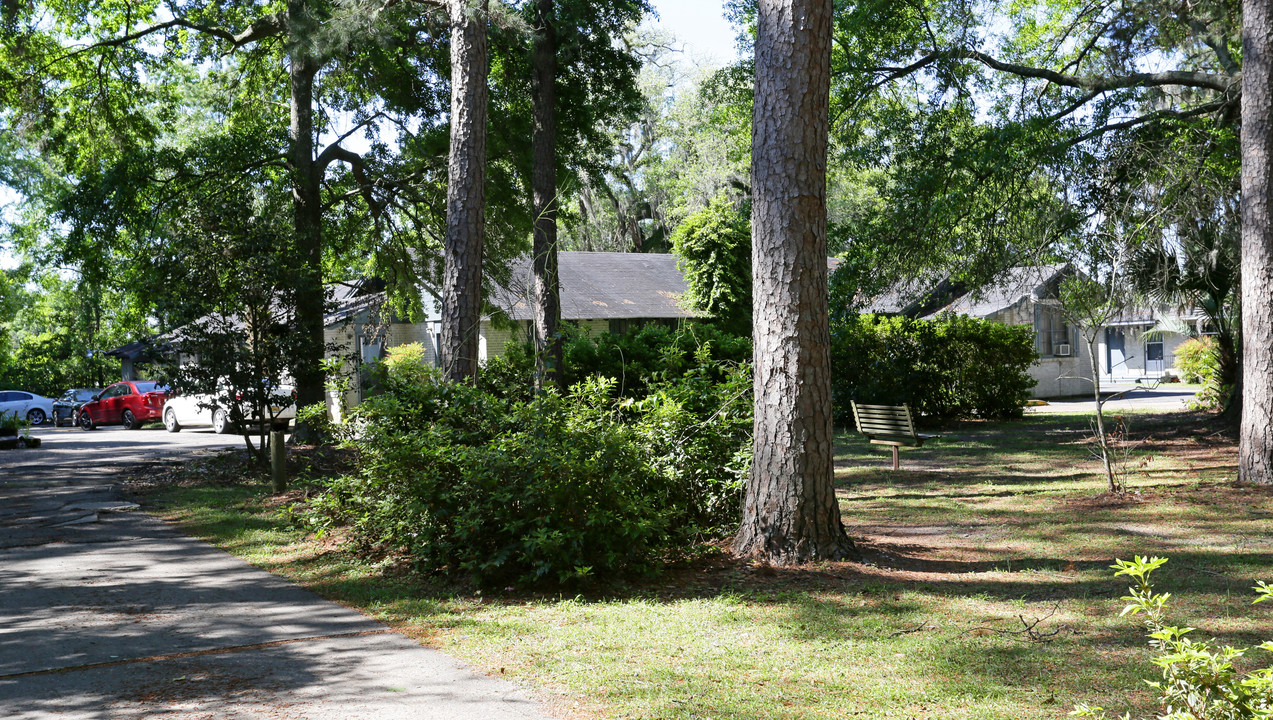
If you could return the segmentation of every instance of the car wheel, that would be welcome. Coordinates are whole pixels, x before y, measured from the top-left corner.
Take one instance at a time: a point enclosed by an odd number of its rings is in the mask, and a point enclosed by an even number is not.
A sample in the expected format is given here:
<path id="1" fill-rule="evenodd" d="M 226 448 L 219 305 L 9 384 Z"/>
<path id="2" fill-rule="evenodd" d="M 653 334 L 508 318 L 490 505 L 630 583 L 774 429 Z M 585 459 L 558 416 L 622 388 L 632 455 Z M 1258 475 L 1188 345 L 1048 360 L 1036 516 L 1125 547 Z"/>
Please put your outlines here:
<path id="1" fill-rule="evenodd" d="M 62 417 L 55 408 L 53 413 L 52 422 L 54 427 L 58 428 L 62 427 Z"/>
<path id="2" fill-rule="evenodd" d="M 140 428 L 141 424 L 137 421 L 135 416 L 131 410 L 126 409 L 122 412 L 121 419 L 123 426 L 130 430 L 134 430 Z"/>
<path id="3" fill-rule="evenodd" d="M 213 411 L 212 425 L 214 433 L 219 434 L 228 434 L 233 431 L 233 427 L 227 414 L 223 409 L 217 409 Z"/>
<path id="4" fill-rule="evenodd" d="M 86 431 L 91 431 L 97 429 L 97 427 L 89 413 L 85 412 L 81 412 L 78 417 L 78 423 L 81 428 Z"/>
<path id="5" fill-rule="evenodd" d="M 46 412 L 39 408 L 33 408 L 28 411 L 27 416 L 27 420 L 33 425 L 43 425 L 47 418 Z"/>
<path id="6" fill-rule="evenodd" d="M 165 410 L 163 417 L 163 422 L 167 431 L 171 433 L 176 433 L 181 431 L 182 427 L 178 421 L 174 409 L 170 408 Z"/>

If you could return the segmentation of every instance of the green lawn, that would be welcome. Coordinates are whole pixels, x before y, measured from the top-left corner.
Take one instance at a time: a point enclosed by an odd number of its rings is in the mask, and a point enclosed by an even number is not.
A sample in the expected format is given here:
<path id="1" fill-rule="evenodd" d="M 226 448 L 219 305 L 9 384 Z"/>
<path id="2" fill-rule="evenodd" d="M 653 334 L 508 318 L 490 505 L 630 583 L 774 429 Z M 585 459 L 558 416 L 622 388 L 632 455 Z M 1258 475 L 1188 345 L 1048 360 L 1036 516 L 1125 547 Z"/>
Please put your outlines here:
<path id="1" fill-rule="evenodd" d="M 241 557 L 372 615 L 492 673 L 510 677 L 537 690 L 571 716 L 615 718 L 1062 718 L 1077 701 L 1148 714 L 1154 697 L 1141 680 L 1155 676 L 1141 633 L 1131 619 L 1118 617 L 1125 585 L 1106 567 L 1116 558 L 1152 553 L 1172 558 L 1157 579 L 1172 594 L 1175 620 L 1233 644 L 1253 645 L 1273 635 L 1270 607 L 1250 605 L 1254 581 L 1273 578 L 1270 492 L 1234 486 L 1236 448 L 1197 415 L 1129 415 L 1132 443 L 1125 463 L 1134 493 L 1125 501 L 1105 495 L 1084 417 L 1040 415 L 1009 423 L 967 423 L 940 428 L 943 437 L 922 449 L 903 450 L 901 471 L 891 472 L 888 451 L 845 435 L 838 444 L 838 480 L 845 523 L 864 551 L 864 561 L 778 569 L 718 556 L 673 571 L 655 582 L 595 589 L 581 597 L 484 595 L 403 574 L 390 565 L 351 557 L 333 540 L 308 538 L 288 525 L 263 481 L 164 483 L 143 493 L 153 511 Z"/>

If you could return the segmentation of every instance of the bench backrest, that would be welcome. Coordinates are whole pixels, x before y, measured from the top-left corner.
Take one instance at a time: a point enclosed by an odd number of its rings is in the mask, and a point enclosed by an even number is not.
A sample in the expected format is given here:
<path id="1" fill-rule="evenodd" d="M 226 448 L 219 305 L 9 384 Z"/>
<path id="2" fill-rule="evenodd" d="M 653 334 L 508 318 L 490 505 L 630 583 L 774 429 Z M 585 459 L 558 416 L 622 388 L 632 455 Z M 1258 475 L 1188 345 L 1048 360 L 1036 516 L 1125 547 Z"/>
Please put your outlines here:
<path id="1" fill-rule="evenodd" d="M 871 405 L 852 403 L 852 408 L 859 433 L 868 437 L 902 437 L 918 439 L 914 426 L 912 416 L 908 405 L 895 406 L 883 405 Z"/>

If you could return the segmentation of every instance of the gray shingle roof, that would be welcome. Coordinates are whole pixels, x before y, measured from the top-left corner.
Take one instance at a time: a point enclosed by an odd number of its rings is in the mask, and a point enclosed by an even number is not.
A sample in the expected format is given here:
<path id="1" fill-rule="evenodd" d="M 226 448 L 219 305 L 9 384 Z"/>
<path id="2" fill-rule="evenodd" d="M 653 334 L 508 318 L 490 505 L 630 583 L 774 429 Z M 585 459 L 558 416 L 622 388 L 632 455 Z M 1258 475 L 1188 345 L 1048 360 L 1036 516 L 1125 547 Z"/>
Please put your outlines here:
<path id="1" fill-rule="evenodd" d="M 657 318 L 690 318 L 698 315 L 680 304 L 680 299 L 688 288 L 672 254 L 562 251 L 559 255 L 561 318 L 567 320 Z M 532 318 L 529 296 L 531 269 L 529 256 L 515 261 L 508 288 L 498 288 L 491 299 L 514 320 L 528 320 Z"/>
<path id="2" fill-rule="evenodd" d="M 1011 307 L 1026 297 L 1046 298 L 1051 296 L 1050 288 L 1069 270 L 1069 266 L 1064 264 L 1022 266 L 1009 268 L 988 284 L 975 291 L 967 293 L 941 310 L 979 318 L 984 318 Z"/>

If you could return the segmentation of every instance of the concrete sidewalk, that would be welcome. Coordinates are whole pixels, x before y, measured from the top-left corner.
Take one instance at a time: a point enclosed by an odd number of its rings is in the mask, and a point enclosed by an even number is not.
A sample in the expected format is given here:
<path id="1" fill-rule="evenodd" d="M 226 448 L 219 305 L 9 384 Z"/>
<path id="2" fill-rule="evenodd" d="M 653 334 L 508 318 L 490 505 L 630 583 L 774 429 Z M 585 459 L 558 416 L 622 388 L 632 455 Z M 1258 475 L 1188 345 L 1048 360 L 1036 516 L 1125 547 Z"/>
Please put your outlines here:
<path id="1" fill-rule="evenodd" d="M 1143 387 L 1132 384 L 1114 384 L 1107 387 L 1102 385 L 1102 395 L 1123 394 L 1106 402 L 1104 408 L 1106 412 L 1114 413 L 1131 411 L 1172 412 L 1186 409 L 1197 393 L 1197 388 L 1178 384 L 1165 384 L 1154 387 Z M 1027 407 L 1026 412 L 1030 414 L 1071 413 L 1094 413 L 1096 406 L 1095 400 L 1089 396 L 1046 400 L 1048 405 Z"/>
<path id="2" fill-rule="evenodd" d="M 79 470 L 73 482 L 62 476 L 57 485 L 0 483 L 0 717 L 9 720 L 45 718 L 279 718 L 317 720 L 447 718 L 548 720 L 548 711 L 511 683 L 477 674 L 450 657 L 422 646 L 351 610 L 325 600 L 209 546 L 175 532 L 161 522 L 121 503 L 115 490 L 88 470 Z"/>

